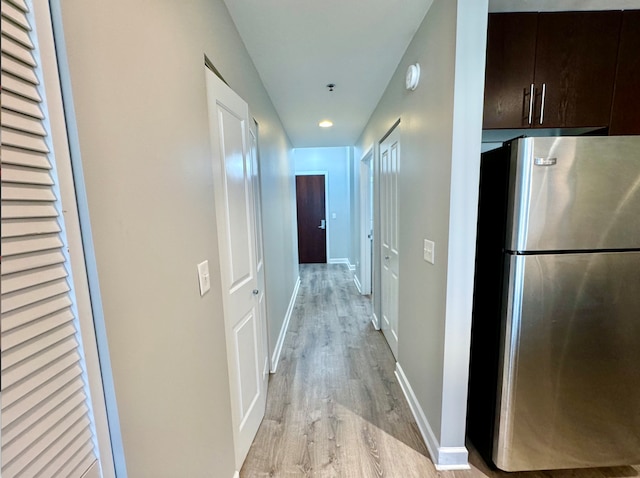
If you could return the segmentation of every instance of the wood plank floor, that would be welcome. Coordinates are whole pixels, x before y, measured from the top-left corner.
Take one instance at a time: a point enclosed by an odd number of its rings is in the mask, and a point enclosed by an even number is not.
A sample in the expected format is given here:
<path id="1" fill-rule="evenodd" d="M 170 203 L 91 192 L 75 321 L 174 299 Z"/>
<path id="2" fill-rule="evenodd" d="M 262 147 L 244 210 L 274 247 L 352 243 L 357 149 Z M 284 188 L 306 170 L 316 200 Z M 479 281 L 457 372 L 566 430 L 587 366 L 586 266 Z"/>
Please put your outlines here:
<path id="1" fill-rule="evenodd" d="M 241 478 L 264 477 L 416 478 L 420 477 L 467 478 L 551 478 L 624 478 L 640 476 L 640 467 L 625 467 L 508 474 L 491 470 L 470 447 L 470 470 L 438 472 L 432 462 L 394 374 L 395 361 L 381 333 L 374 330 L 371 321 L 371 305 L 369 299 L 358 294 L 350 272 L 344 265 L 301 265 L 301 286 L 276 374 L 270 377 L 266 414 L 240 473 Z"/>

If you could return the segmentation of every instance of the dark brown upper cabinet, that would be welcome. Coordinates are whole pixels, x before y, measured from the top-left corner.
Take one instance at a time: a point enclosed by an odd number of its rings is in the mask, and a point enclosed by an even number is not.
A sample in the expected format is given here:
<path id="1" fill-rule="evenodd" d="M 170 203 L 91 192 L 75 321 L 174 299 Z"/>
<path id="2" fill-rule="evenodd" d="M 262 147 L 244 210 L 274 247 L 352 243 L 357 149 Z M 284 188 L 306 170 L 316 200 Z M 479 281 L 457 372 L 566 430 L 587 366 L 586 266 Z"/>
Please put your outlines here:
<path id="1" fill-rule="evenodd" d="M 485 90 L 484 129 L 512 128 L 604 127 L 609 125 L 622 12 L 599 12 L 521 13 L 489 14 Z"/>
<path id="2" fill-rule="evenodd" d="M 531 97 L 532 99 L 535 60 L 536 38 L 538 15 L 534 13 L 504 13 L 502 14 L 490 14 L 488 18 L 488 28 L 483 126 L 484 129 L 519 128 L 530 127 L 530 109 L 533 116 Z"/>
<path id="3" fill-rule="evenodd" d="M 624 11 L 623 16 L 618 57 L 618 64 L 609 133 L 613 135 L 618 134 L 631 134 L 640 135 L 640 37 L 640 10 Z"/>

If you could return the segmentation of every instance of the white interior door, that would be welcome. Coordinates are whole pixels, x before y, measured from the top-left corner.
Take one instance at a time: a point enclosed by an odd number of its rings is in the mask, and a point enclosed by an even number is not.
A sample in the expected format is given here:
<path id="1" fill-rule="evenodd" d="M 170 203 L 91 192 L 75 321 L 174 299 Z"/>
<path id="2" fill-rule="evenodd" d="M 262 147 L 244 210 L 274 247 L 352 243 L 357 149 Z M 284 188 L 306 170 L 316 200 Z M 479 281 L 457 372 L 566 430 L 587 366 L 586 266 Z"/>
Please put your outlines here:
<path id="1" fill-rule="evenodd" d="M 398 352 L 398 315 L 399 273 L 398 222 L 398 176 L 400 161 L 400 151 L 399 128 L 395 127 L 380 145 L 380 197 L 381 219 L 381 287 L 382 331 L 396 359 Z"/>
<path id="2" fill-rule="evenodd" d="M 250 149 L 252 168 L 253 195 L 254 199 L 256 252 L 256 272 L 259 308 L 261 315 L 260 323 L 262 326 L 262 347 L 259 352 L 262 359 L 262 380 L 264 384 L 265 391 L 268 384 L 268 376 L 270 367 L 269 354 L 267 317 L 265 283 L 265 276 L 264 265 L 261 202 L 260 170 L 259 168 L 257 140 L 258 136 L 258 130 L 256 122 L 250 119 Z"/>
<path id="3" fill-rule="evenodd" d="M 247 146 L 250 125 L 247 104 L 207 68 L 206 74 L 214 185 L 225 325 L 236 460 L 236 467 L 240 469 L 264 415 L 266 403 L 266 384 L 263 374 L 263 335 L 265 328 L 260 299 L 264 294 L 259 288 L 257 268 L 257 242 L 253 185 L 255 177 L 252 156 Z"/>

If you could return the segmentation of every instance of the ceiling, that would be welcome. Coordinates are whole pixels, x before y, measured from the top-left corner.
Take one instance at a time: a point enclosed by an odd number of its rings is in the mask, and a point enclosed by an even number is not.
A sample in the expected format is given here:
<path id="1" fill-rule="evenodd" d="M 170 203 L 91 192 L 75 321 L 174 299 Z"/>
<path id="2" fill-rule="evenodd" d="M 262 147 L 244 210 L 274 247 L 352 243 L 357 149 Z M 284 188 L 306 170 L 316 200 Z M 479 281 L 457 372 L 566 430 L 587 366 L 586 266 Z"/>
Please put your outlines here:
<path id="1" fill-rule="evenodd" d="M 289 137 L 293 147 L 349 146 L 356 143 L 412 38 L 434 0 L 305 0 L 224 0 Z M 489 9 L 496 12 L 520 11 L 587 10 L 640 8 L 640 0 L 489 0 Z M 333 128 L 322 129 L 317 124 L 326 118 L 334 122 Z M 336 84 L 333 93 L 325 86 L 331 83 Z"/>

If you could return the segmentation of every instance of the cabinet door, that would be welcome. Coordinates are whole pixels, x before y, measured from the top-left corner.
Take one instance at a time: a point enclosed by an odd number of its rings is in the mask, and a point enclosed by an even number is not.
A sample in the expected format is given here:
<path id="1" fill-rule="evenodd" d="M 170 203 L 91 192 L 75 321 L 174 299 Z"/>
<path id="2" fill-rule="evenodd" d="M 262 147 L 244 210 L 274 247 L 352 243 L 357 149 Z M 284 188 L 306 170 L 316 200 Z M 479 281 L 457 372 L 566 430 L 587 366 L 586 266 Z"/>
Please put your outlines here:
<path id="1" fill-rule="evenodd" d="M 483 127 L 485 129 L 529 127 L 531 92 L 531 86 L 533 82 L 536 38 L 537 13 L 503 13 L 488 15 L 488 29 Z"/>
<path id="2" fill-rule="evenodd" d="M 618 57 L 618 65 L 613 102 L 610 130 L 610 134 L 640 134 L 640 95 L 638 91 L 640 83 L 640 10 L 624 11 L 623 16 Z"/>
<path id="3" fill-rule="evenodd" d="M 557 127 L 603 127 L 609 125 L 613 91 L 621 17 L 621 12 L 603 11 L 605 12 L 582 12 L 540 13 L 538 19 L 535 77 L 536 91 L 536 116 L 533 126 L 542 128 Z"/>

